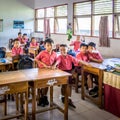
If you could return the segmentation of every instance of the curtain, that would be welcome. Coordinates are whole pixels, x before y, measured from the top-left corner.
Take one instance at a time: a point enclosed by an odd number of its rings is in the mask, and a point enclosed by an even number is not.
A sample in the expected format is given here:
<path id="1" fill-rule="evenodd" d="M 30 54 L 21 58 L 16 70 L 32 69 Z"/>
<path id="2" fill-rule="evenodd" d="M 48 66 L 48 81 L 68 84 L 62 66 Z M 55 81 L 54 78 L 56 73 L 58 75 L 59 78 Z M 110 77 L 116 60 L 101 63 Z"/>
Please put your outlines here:
<path id="1" fill-rule="evenodd" d="M 101 18 L 99 26 L 99 42 L 101 47 L 110 47 L 109 33 L 108 22 L 108 16 L 101 16 Z"/>
<path id="2" fill-rule="evenodd" d="M 45 38 L 48 37 L 48 39 L 51 35 L 50 34 L 50 20 L 49 19 L 45 19 L 44 22 L 44 34 Z"/>

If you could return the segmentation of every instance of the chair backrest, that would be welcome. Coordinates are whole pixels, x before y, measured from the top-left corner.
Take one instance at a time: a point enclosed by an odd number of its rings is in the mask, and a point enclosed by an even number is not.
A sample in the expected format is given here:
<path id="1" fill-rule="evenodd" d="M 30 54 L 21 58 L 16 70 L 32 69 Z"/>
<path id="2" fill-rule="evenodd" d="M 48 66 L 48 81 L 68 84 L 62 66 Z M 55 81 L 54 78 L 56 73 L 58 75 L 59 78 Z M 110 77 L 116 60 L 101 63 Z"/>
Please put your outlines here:
<path id="1" fill-rule="evenodd" d="M 18 69 L 28 69 L 33 68 L 33 61 L 28 55 L 24 55 L 22 56 L 21 56 L 19 61 L 18 64 Z"/>
<path id="2" fill-rule="evenodd" d="M 12 49 L 13 45 L 15 40 L 11 39 L 9 39 L 9 44 L 8 45 L 9 49 Z"/>

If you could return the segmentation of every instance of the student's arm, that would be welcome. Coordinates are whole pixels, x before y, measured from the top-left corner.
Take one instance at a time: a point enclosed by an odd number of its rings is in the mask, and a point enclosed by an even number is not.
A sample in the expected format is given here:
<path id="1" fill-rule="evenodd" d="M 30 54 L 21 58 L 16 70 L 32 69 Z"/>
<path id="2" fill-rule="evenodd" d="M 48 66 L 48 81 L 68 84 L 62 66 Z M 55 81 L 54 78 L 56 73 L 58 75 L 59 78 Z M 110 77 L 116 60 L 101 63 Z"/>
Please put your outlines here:
<path id="1" fill-rule="evenodd" d="M 23 50 L 24 49 L 20 48 L 20 55 L 23 55 Z"/>
<path id="2" fill-rule="evenodd" d="M 74 41 L 73 40 L 70 44 L 70 46 L 73 46 L 74 45 Z"/>
<path id="3" fill-rule="evenodd" d="M 58 65 L 59 65 L 61 61 L 61 57 L 59 55 L 56 59 L 56 61 L 52 67 L 52 69 L 56 69 Z"/>
<path id="4" fill-rule="evenodd" d="M 82 65 L 80 64 L 85 65 L 91 67 L 93 66 L 87 62 L 83 61 L 84 60 L 79 60 L 79 65 Z"/>
<path id="5" fill-rule="evenodd" d="M 91 58 L 89 59 L 93 62 L 102 63 L 104 61 L 100 59 Z"/>
<path id="6" fill-rule="evenodd" d="M 41 61 L 41 53 L 40 53 L 36 56 L 35 61 L 38 65 L 41 64 L 45 67 L 43 68 L 51 68 L 51 67 L 46 65 L 46 64 Z"/>

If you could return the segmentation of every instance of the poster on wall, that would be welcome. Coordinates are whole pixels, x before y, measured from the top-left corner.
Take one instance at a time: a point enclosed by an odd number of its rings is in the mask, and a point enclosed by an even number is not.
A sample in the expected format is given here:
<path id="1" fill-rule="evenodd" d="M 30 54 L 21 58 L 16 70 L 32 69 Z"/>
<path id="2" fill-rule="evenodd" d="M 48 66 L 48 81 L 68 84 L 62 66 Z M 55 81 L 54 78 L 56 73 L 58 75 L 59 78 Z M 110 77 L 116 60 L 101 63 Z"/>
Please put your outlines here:
<path id="1" fill-rule="evenodd" d="M 0 32 L 3 32 L 3 19 L 0 19 Z"/>
<path id="2" fill-rule="evenodd" d="M 24 21 L 14 20 L 13 23 L 13 29 L 24 29 Z"/>

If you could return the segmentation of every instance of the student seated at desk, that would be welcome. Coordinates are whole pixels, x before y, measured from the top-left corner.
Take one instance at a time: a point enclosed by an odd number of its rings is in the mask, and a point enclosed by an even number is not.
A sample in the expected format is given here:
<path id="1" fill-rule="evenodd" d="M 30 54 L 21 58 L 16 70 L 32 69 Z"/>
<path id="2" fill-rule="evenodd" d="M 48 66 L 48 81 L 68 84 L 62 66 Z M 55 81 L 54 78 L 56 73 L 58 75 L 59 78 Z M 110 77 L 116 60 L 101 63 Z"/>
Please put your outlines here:
<path id="1" fill-rule="evenodd" d="M 57 59 L 56 66 L 58 66 L 58 68 L 64 71 L 71 73 L 72 71 L 72 65 L 73 63 L 75 67 L 78 63 L 78 62 L 75 58 L 75 57 L 70 56 L 72 55 L 67 54 L 68 49 L 66 44 L 61 44 L 60 47 L 60 51 L 61 55 L 59 55 Z M 71 99 L 72 91 L 72 78 L 70 75 L 69 80 L 69 89 L 68 90 L 69 102 L 68 102 L 70 106 L 74 107 L 75 109 L 76 107 L 73 103 Z M 62 98 L 61 99 L 63 103 L 65 102 L 64 99 L 65 101 L 64 94 L 65 96 L 65 91 L 64 84 L 61 89 Z"/>
<path id="2" fill-rule="evenodd" d="M 96 50 L 96 44 L 94 42 L 90 42 L 89 44 L 88 42 L 88 54 L 90 61 L 100 63 L 104 62 L 103 61 L 103 60 L 102 56 L 98 50 Z M 92 91 L 97 93 L 96 94 L 94 97 L 97 97 L 98 95 L 98 86 L 97 85 L 93 87 L 95 88 L 92 89 Z M 95 83 L 97 83 L 98 85 L 98 80 L 97 82 L 98 77 L 94 75 L 91 76 L 94 78 L 95 78 Z M 90 82 L 89 80 L 90 84 L 93 84 L 92 78 Z"/>
<path id="3" fill-rule="evenodd" d="M 30 48 L 38 48 L 39 50 L 39 42 L 38 44 L 36 40 L 34 36 L 33 38 L 32 36 L 30 44 Z"/>
<path id="4" fill-rule="evenodd" d="M 52 49 L 52 44 L 54 43 L 52 39 L 48 38 L 46 38 L 44 42 L 46 50 L 41 51 L 36 57 L 35 60 L 37 63 L 39 68 L 44 68 L 51 69 L 54 65 L 56 61 L 57 57 L 57 55 Z M 39 100 L 38 105 L 45 107 L 43 106 L 48 105 L 49 105 L 48 96 L 47 98 L 48 88 L 44 88 L 42 89 L 41 90 L 41 98 Z"/>
<path id="5" fill-rule="evenodd" d="M 28 42 L 28 38 L 26 33 L 24 33 L 22 37 L 21 44 L 26 44 Z"/>
<path id="6" fill-rule="evenodd" d="M 23 54 L 23 50 L 20 46 L 20 41 L 17 39 L 15 39 L 14 45 L 12 49 L 12 57 L 13 63 L 15 60 L 19 60 L 21 54 L 22 55 Z M 14 63 L 14 69 L 17 69 L 17 63 Z"/>
<path id="7" fill-rule="evenodd" d="M 76 60 L 81 60 L 85 62 L 84 64 L 85 64 L 89 66 L 90 66 L 89 63 L 88 62 L 90 61 L 89 58 L 87 51 L 88 49 L 88 45 L 84 43 L 83 42 L 80 46 L 80 53 L 78 53 L 76 57 L 78 59 Z M 88 73 L 86 73 L 86 78 L 87 76 L 86 80 L 87 78 L 87 85 L 89 93 L 89 95 L 94 96 L 97 94 L 94 90 L 93 92 L 92 76 L 92 75 Z M 80 68 L 79 71 L 80 73 Z M 88 63 L 88 64 L 87 64 L 87 63 Z"/>
<path id="8" fill-rule="evenodd" d="M 17 39 L 20 41 L 21 44 L 22 38 L 22 33 L 20 32 L 19 31 Z"/>
<path id="9" fill-rule="evenodd" d="M 89 44 L 88 42 L 88 53 L 90 61 L 100 63 L 104 62 L 103 61 L 103 60 L 102 56 L 98 50 L 96 50 L 96 44 L 94 42 L 90 42 Z"/>

